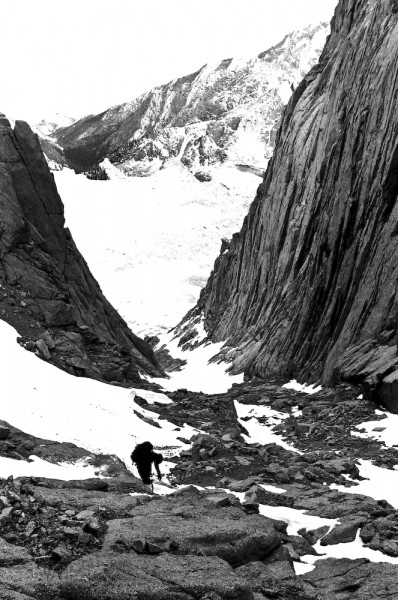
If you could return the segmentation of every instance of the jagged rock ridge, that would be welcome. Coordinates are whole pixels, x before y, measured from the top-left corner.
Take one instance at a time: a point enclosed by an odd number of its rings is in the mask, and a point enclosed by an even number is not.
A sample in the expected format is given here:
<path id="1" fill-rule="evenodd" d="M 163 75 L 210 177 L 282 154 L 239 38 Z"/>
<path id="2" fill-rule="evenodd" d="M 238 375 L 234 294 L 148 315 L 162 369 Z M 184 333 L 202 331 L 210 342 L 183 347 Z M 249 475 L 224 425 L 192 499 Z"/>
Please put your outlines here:
<path id="1" fill-rule="evenodd" d="M 398 409 L 394 396 L 398 374 L 396 338 L 397 292 L 398 147 L 397 142 L 398 116 L 398 19 L 396 1 L 340 0 L 332 24 L 332 31 L 319 62 L 304 79 L 294 93 L 284 114 L 273 158 L 241 230 L 217 259 L 211 276 L 190 319 L 204 313 L 206 330 L 213 340 L 228 340 L 236 349 L 229 353 L 235 371 L 245 370 L 249 374 L 281 373 L 331 383 L 339 379 L 362 382 L 391 408 Z"/>
<path id="2" fill-rule="evenodd" d="M 13 130 L 5 117 L 0 115 L 0 317 L 15 327 L 22 337 L 21 342 L 44 358 L 75 375 L 84 375 L 98 379 L 123 383 L 140 380 L 139 371 L 153 374 L 160 373 L 152 351 L 146 343 L 131 332 L 127 325 L 106 299 L 75 244 L 69 230 L 64 227 L 64 208 L 40 147 L 38 139 L 25 122 L 17 121 Z"/>
<path id="3" fill-rule="evenodd" d="M 128 174 L 137 175 L 149 174 L 170 159 L 177 158 L 193 170 L 226 160 L 264 170 L 273 148 L 276 132 L 284 106 L 293 89 L 318 58 L 329 30 L 328 24 L 322 23 L 288 35 L 281 43 L 249 61 L 229 59 L 214 65 L 206 65 L 197 72 L 153 89 L 131 102 L 113 107 L 98 115 L 88 116 L 67 127 L 56 129 L 51 134 L 64 149 L 66 157 L 72 165 L 82 170 L 90 169 L 106 157 Z"/>

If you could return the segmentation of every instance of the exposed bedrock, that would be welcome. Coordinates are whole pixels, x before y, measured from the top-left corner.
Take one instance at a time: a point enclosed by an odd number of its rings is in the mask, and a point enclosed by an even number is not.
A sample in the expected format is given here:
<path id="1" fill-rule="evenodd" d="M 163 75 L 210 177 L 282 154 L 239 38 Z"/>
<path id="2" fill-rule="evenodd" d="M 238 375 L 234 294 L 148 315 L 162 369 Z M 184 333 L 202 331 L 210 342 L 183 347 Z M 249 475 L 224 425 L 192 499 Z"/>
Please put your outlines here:
<path id="1" fill-rule="evenodd" d="M 0 114 L 0 317 L 16 328 L 27 348 L 71 373 L 119 383 L 140 382 L 139 372 L 160 374 L 152 349 L 142 340 L 133 334 L 117 312 L 106 299 L 74 242 L 70 232 L 64 225 L 64 208 L 36 136 L 25 122 L 17 121 L 13 130 L 5 117 Z"/>
<path id="2" fill-rule="evenodd" d="M 330 384 L 342 379 L 364 382 L 368 393 L 381 399 L 393 410 L 398 411 L 398 402 L 393 395 L 398 379 L 398 362 L 396 342 L 398 251 L 398 204 L 398 18 L 395 1 L 387 0 L 340 0 L 332 24 L 332 31 L 318 65 L 312 69 L 295 91 L 284 114 L 273 158 L 240 232 L 234 235 L 229 248 L 220 255 L 196 308 L 190 316 L 204 312 L 206 331 L 214 341 L 226 340 L 238 350 L 230 352 L 234 372 L 245 370 L 249 374 L 286 374 Z"/>

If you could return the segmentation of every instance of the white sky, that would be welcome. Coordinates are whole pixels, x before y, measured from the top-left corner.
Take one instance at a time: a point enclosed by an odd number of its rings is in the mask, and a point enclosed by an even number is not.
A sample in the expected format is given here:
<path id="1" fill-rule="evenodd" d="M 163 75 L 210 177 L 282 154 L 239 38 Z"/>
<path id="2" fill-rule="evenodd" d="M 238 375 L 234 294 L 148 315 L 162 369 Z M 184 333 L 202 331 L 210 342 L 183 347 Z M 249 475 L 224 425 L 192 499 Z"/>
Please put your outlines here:
<path id="1" fill-rule="evenodd" d="M 152 87 L 197 70 L 205 63 L 232 57 L 251 57 L 275 44 L 288 32 L 322 20 L 330 20 L 338 0 L 203 0 L 196 2 L 188 0 L 69 0 L 1 0 L 2 29 L 0 39 L 1 73 L 0 110 L 11 117 L 37 121 L 56 112 L 63 112 L 78 116 L 103 110 L 114 104 L 130 100 Z"/>

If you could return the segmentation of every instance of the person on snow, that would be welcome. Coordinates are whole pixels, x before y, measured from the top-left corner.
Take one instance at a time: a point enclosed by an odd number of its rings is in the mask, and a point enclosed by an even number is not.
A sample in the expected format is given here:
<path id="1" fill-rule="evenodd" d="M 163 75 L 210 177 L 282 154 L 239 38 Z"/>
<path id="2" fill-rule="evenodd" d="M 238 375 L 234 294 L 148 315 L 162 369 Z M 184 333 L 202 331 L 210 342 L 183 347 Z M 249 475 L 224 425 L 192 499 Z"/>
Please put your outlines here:
<path id="1" fill-rule="evenodd" d="M 159 482 L 162 478 L 159 466 L 163 460 L 162 454 L 154 452 L 152 443 L 147 441 L 137 445 L 131 455 L 131 460 L 136 466 L 140 477 L 143 483 L 148 485 L 152 485 L 152 464 L 154 464 Z"/>

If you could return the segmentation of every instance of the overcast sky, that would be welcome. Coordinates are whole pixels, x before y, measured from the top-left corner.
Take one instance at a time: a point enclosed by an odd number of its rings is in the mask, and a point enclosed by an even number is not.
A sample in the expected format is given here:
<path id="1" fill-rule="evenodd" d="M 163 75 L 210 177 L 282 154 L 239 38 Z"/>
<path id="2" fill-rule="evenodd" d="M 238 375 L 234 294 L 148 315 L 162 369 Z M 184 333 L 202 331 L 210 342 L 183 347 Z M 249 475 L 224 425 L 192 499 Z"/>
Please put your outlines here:
<path id="1" fill-rule="evenodd" d="M 35 122 L 56 112 L 63 112 L 76 116 L 99 112 L 114 104 L 130 100 L 152 87 L 197 70 L 205 63 L 232 57 L 252 57 L 279 41 L 288 32 L 332 17 L 338 0 L 199 0 L 68 0 L 1 0 L 1 22 L 0 50 L 1 62 L 0 110 L 13 118 L 20 118 Z"/>

